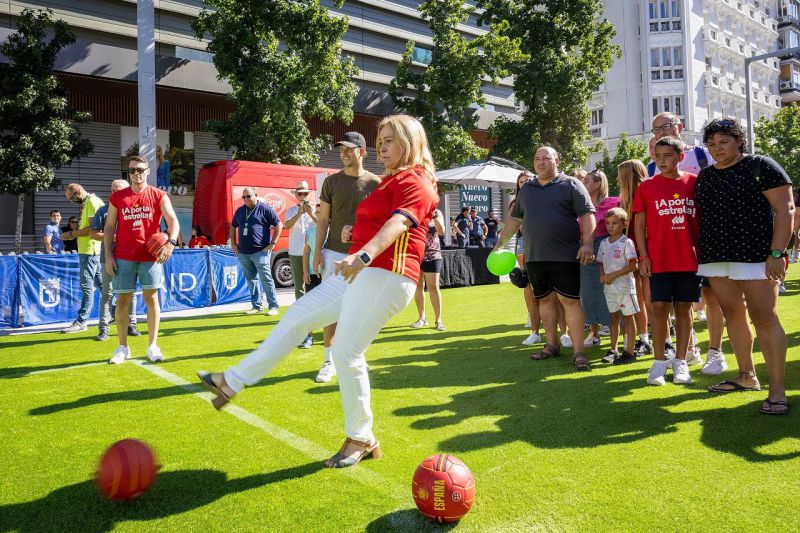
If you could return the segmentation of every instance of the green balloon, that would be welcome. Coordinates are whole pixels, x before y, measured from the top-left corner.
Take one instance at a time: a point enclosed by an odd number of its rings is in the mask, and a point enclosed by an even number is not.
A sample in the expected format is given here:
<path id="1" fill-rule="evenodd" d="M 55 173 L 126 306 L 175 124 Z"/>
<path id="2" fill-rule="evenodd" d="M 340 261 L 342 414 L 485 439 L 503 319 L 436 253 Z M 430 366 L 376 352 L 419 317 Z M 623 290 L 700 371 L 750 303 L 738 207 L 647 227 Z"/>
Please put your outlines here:
<path id="1" fill-rule="evenodd" d="M 497 276 L 501 276 L 509 274 L 512 271 L 516 264 L 516 256 L 512 251 L 505 249 L 504 249 L 491 252 L 487 258 L 487 269 L 493 274 Z"/>

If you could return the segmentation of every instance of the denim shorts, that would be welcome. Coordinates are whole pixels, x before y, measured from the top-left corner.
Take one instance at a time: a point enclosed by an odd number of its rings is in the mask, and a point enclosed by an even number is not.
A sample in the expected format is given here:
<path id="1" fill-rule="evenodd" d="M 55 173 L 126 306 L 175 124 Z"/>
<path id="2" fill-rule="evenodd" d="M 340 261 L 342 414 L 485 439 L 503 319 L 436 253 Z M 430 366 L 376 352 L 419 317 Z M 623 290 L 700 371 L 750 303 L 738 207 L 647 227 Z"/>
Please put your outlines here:
<path id="1" fill-rule="evenodd" d="M 132 293 L 136 291 L 137 279 L 142 289 L 160 289 L 164 283 L 163 264 L 156 262 L 144 262 L 132 261 L 121 259 L 116 259 L 117 270 L 113 282 L 114 293 Z"/>

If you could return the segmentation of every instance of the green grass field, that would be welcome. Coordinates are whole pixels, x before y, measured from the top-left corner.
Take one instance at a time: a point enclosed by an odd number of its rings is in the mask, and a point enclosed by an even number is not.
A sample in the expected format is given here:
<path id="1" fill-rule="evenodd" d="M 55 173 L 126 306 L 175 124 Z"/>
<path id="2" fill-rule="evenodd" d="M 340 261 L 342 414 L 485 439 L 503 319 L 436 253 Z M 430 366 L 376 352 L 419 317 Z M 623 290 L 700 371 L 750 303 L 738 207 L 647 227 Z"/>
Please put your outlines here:
<path id="1" fill-rule="evenodd" d="M 793 411 L 786 417 L 767 417 L 757 411 L 767 392 L 712 395 L 705 388 L 720 379 L 700 375 L 694 366 L 692 386 L 649 387 L 644 382 L 651 358 L 623 367 L 604 366 L 600 361 L 608 342 L 589 351 L 595 367 L 591 373 L 573 372 L 569 356 L 534 363 L 520 342 L 525 338 L 522 292 L 509 284 L 444 291 L 446 333 L 407 328 L 416 317 L 413 304 L 390 322 L 369 350 L 375 423 L 385 456 L 345 470 L 325 470 L 320 462 L 337 450 L 344 438 L 337 381 L 322 386 L 312 382 L 322 360 L 321 342 L 308 351 L 295 350 L 266 380 L 239 395 L 231 412 L 215 413 L 195 379 L 196 369 L 222 370 L 258 344 L 278 317 L 225 314 L 163 321 L 161 345 L 168 360 L 154 368 L 143 362 L 146 335 L 131 342 L 136 361 L 117 366 L 105 364 L 116 342 L 97 343 L 91 339 L 96 331 L 76 335 L 40 334 L 0 338 L 1 434 L 0 531 L 338 531 L 408 531 L 448 529 L 428 524 L 417 512 L 410 494 L 411 475 L 422 458 L 443 451 L 465 460 L 476 477 L 477 495 L 471 512 L 452 529 L 467 531 L 797 531 L 800 523 L 796 510 L 800 464 L 800 340 L 800 278 L 796 270 L 780 300 L 781 316 L 791 342 L 786 382 Z M 96 462 L 107 445 L 132 436 L 153 445 L 163 469 L 150 492 L 130 503 L 107 502 L 95 490 L 92 479 Z M 756 365 L 763 385 L 768 383 L 760 352 Z M 703 349 L 707 348 L 705 324 L 697 325 Z M 735 362 L 726 343 L 729 364 Z"/>

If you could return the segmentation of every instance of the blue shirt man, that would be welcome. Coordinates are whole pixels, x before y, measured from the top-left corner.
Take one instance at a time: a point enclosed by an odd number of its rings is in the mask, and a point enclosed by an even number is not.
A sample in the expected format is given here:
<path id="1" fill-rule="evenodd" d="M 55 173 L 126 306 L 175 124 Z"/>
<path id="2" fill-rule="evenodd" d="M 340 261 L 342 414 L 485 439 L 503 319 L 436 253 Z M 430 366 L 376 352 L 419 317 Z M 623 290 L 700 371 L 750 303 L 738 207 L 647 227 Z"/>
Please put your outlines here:
<path id="1" fill-rule="evenodd" d="M 53 210 L 50 214 L 50 223 L 43 228 L 42 235 L 46 253 L 60 253 L 64 251 L 64 242 L 61 238 L 61 230 L 59 224 L 62 216 L 58 210 Z"/>
<path id="2" fill-rule="evenodd" d="M 469 215 L 472 222 L 472 227 L 470 231 L 470 244 L 475 246 L 484 247 L 485 223 L 481 217 L 477 216 L 477 212 L 476 209 L 472 208 Z"/>
<path id="3" fill-rule="evenodd" d="M 275 316 L 278 312 L 277 296 L 271 270 L 271 254 L 283 229 L 283 225 L 274 210 L 264 203 L 258 201 L 257 193 L 254 187 L 245 187 L 242 193 L 244 204 L 236 210 L 231 224 L 230 237 L 232 251 L 238 258 L 242 266 L 251 296 L 252 309 L 249 313 L 259 312 L 262 308 L 261 288 L 266 292 L 268 304 L 268 315 Z"/>

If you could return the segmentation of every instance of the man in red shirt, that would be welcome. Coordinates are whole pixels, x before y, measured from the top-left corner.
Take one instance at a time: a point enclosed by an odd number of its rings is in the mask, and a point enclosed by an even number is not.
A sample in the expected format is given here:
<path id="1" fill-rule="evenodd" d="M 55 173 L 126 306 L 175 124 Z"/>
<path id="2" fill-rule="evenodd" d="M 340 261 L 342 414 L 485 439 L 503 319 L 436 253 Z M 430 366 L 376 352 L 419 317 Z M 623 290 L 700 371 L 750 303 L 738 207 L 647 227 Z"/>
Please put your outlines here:
<path id="1" fill-rule="evenodd" d="M 640 270 L 642 275 L 649 277 L 654 316 L 652 322 L 655 360 L 650 370 L 647 383 L 653 385 L 664 385 L 667 366 L 666 356 L 659 348 L 665 345 L 670 310 L 674 305 L 677 335 L 677 354 L 672 363 L 675 384 L 688 384 L 692 382 L 686 361 L 692 321 L 692 304 L 700 299 L 700 281 L 696 274 L 698 265 L 695 248 L 698 231 L 694 191 L 696 175 L 679 171 L 677 166 L 683 157 L 683 143 L 676 138 L 664 137 L 655 144 L 655 155 L 660 174 L 640 184 L 633 202 L 632 211 L 637 214 L 635 221 L 635 233 L 637 248 L 640 254 Z"/>
<path id="2" fill-rule="evenodd" d="M 134 155 L 129 161 L 128 173 L 132 186 L 115 192 L 110 196 L 108 213 L 104 231 L 104 242 L 107 272 L 114 278 L 113 285 L 118 299 L 115 315 L 120 343 L 109 362 L 113 364 L 122 363 L 131 356 L 127 341 L 128 316 L 127 311 L 138 280 L 143 292 L 147 310 L 149 341 L 147 356 L 151 362 L 161 362 L 165 359 L 157 344 L 160 315 L 158 292 L 163 284 L 164 278 L 162 263 L 168 260 L 177 243 L 179 224 L 168 195 L 159 189 L 148 185 L 147 180 L 150 171 L 146 158 Z M 160 224 L 162 215 L 167 224 L 169 240 L 159 251 L 155 258 L 148 252 L 146 244 L 151 235 L 160 231 Z"/>

